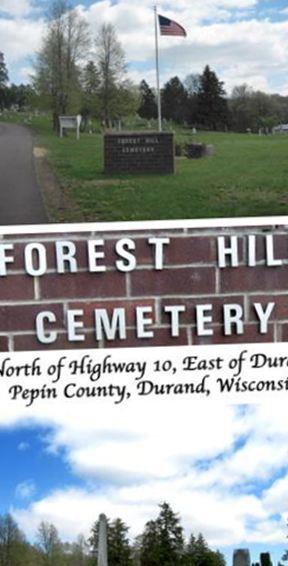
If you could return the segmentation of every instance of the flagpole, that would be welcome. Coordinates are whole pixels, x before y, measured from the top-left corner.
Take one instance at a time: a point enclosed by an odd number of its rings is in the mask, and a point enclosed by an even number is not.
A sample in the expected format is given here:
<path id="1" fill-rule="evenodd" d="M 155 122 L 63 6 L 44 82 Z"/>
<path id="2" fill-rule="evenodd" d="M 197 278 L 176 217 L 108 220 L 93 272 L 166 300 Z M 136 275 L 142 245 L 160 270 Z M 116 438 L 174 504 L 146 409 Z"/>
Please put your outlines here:
<path id="1" fill-rule="evenodd" d="M 158 36 L 158 22 L 157 7 L 155 4 L 154 8 L 155 24 L 155 47 L 156 69 L 156 78 L 157 98 L 158 120 L 158 131 L 161 132 L 162 130 L 161 106 L 160 80 L 159 77 L 159 57 Z"/>

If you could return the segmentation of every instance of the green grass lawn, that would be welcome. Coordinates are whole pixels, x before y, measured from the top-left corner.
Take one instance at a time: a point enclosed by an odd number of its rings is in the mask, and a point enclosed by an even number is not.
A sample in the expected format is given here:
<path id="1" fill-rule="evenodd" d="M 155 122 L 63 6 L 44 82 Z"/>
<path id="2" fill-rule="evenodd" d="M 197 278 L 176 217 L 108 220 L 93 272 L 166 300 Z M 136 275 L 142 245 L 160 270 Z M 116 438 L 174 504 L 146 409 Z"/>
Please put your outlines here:
<path id="1" fill-rule="evenodd" d="M 76 203 L 83 221 L 90 221 L 168 219 L 246 216 L 279 215 L 288 214 L 288 136 L 264 136 L 228 133 L 200 133 L 194 136 L 187 130 L 178 129 L 176 133 L 176 141 L 181 143 L 195 140 L 213 144 L 215 148 L 215 156 L 198 160 L 189 160 L 185 158 L 176 158 L 176 175 L 120 175 L 116 177 L 106 176 L 103 172 L 103 156 L 102 139 L 100 134 L 82 134 L 80 141 L 76 140 L 73 132 L 63 139 L 58 139 L 51 129 L 48 119 L 36 118 L 32 122 L 38 138 L 37 143 L 48 150 L 48 158 L 68 196 Z M 60 218 L 55 210 L 55 220 L 73 220 L 68 212 L 62 211 Z"/>

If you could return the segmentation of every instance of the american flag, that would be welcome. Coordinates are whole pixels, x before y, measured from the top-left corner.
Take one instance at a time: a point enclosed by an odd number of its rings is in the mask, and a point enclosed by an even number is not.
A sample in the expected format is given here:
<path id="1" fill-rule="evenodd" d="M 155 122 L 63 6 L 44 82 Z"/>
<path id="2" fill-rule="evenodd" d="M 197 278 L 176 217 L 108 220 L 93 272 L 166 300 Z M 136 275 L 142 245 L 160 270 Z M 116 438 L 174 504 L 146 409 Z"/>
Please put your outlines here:
<path id="1" fill-rule="evenodd" d="M 181 25 L 174 21 L 166 17 L 159 15 L 158 15 L 160 30 L 161 35 L 180 36 L 184 36 L 185 38 L 187 34 L 185 30 Z"/>

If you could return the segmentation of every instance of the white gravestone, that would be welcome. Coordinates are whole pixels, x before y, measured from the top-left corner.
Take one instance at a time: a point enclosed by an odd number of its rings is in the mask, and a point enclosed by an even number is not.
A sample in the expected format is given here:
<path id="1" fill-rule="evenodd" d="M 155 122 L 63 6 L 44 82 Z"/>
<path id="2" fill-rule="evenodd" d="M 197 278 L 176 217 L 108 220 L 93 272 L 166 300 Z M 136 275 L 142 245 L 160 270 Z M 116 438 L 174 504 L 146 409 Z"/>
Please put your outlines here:
<path id="1" fill-rule="evenodd" d="M 107 520 L 105 514 L 100 514 L 99 519 L 99 529 L 98 552 L 98 557 L 97 566 L 108 566 L 107 551 Z"/>
<path id="2" fill-rule="evenodd" d="M 60 128 L 60 136 L 62 139 L 63 135 L 63 130 L 66 129 L 75 129 L 77 138 L 78 140 L 80 137 L 80 127 L 82 118 L 80 114 L 76 116 L 59 116 Z"/>

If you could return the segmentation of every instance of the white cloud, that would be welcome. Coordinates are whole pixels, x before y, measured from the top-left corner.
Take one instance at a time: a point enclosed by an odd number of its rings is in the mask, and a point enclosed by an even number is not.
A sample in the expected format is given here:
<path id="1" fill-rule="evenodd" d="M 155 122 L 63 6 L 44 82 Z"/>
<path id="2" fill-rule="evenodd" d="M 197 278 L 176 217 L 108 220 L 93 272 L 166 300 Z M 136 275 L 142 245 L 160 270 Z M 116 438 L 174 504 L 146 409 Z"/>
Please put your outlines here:
<path id="1" fill-rule="evenodd" d="M 31 8 L 31 2 L 28 0 L 0 0 L 0 13 L 1 11 L 11 16 L 15 16 L 17 17 L 21 16 L 26 15 L 30 12 Z"/>
<path id="2" fill-rule="evenodd" d="M 72 471 L 86 481 L 87 488 L 58 490 L 30 504 L 12 510 L 21 527 L 32 536 L 42 519 L 55 523 L 64 538 L 73 538 L 80 532 L 87 533 L 101 511 L 112 517 L 121 516 L 132 529 L 132 536 L 140 533 L 147 520 L 157 514 L 159 501 L 168 500 L 174 509 L 180 512 L 186 531 L 202 532 L 212 545 L 242 544 L 250 542 L 279 543 L 285 539 L 285 515 L 288 511 L 287 498 L 287 477 L 274 480 L 274 475 L 287 466 L 287 444 L 288 424 L 286 407 L 252 406 L 245 410 L 223 405 L 211 404 L 206 410 L 200 405 L 175 399 L 161 406 L 161 421 L 159 421 L 159 400 L 149 402 L 149 412 L 145 403 L 135 402 L 118 407 L 88 402 L 66 405 L 64 413 L 61 403 L 54 402 L 52 415 L 48 404 L 42 403 L 33 410 L 33 422 L 52 426 L 52 432 L 45 440 L 49 450 L 62 455 Z"/>
<path id="3" fill-rule="evenodd" d="M 43 34 L 43 20 L 35 21 L 27 19 L 0 19 L 0 27 L 1 49 L 4 53 L 6 61 L 11 64 L 19 63 L 24 57 L 31 56 L 39 48 Z"/>
<path id="4" fill-rule="evenodd" d="M 191 2 L 183 1 L 177 3 L 177 12 L 172 5 L 169 13 L 169 4 L 165 4 L 161 13 L 166 13 L 184 25 L 188 34 L 187 39 L 160 37 L 160 58 L 162 83 L 177 73 L 182 79 L 190 72 L 201 72 L 206 63 L 216 70 L 224 81 L 228 91 L 241 82 L 248 82 L 254 89 L 275 90 L 274 75 L 283 74 L 283 81 L 288 69 L 287 63 L 288 57 L 287 36 L 288 26 L 287 22 L 271 22 L 267 20 L 257 20 L 255 15 L 238 20 L 230 19 L 234 8 L 253 8 L 258 3 L 250 0 L 239 2 L 225 1 Z M 110 21 L 116 26 L 120 39 L 125 49 L 128 61 L 135 63 L 130 74 L 139 82 L 143 76 L 151 78 L 151 84 L 155 83 L 154 71 L 154 29 L 153 12 L 150 3 L 142 2 L 141 6 L 128 4 L 125 0 L 116 4 L 106 0 L 92 4 L 88 9 L 83 11 L 91 25 L 92 33 L 96 33 L 99 25 L 105 21 Z M 146 64 L 147 70 L 139 71 L 139 62 Z M 228 12 L 223 18 L 223 9 Z M 218 16 L 220 9 L 222 17 Z"/>
<path id="5" fill-rule="evenodd" d="M 36 487 L 33 480 L 27 480 L 20 483 L 16 486 L 15 493 L 16 497 L 22 499 L 31 499 L 34 494 L 35 494 L 36 488 Z"/>
<path id="6" fill-rule="evenodd" d="M 19 443 L 19 446 L 18 444 L 17 449 L 20 451 L 24 451 L 22 452 L 29 450 L 30 448 L 30 444 L 26 442 L 22 441 L 24 442 Z"/>
<path id="7" fill-rule="evenodd" d="M 183 79 L 189 73 L 201 72 L 206 64 L 210 65 L 225 83 L 226 89 L 229 93 L 235 85 L 245 82 L 257 89 L 273 92 L 278 88 L 284 95 L 287 91 L 286 82 L 288 67 L 288 46 L 287 41 L 288 23 L 256 19 L 255 7 L 262 3 L 255 0 L 208 0 L 204 2 L 200 0 L 178 0 L 177 7 L 170 1 L 159 5 L 159 11 L 172 17 L 184 25 L 188 33 L 187 39 L 160 37 L 160 62 L 162 83 L 177 74 Z M 116 28 L 130 64 L 131 76 L 138 82 L 144 77 L 155 85 L 154 60 L 154 16 L 150 1 L 146 0 L 135 4 L 122 0 L 116 3 L 111 0 L 101 0 L 86 7 L 80 4 L 76 7 L 82 15 L 88 19 L 94 37 L 102 22 L 111 22 Z M 43 35 L 43 19 L 18 18 L 14 19 L 0 19 L 1 46 L 10 67 L 17 66 L 18 81 L 26 80 L 30 73 L 27 67 L 27 57 L 31 57 L 40 46 Z M 24 2 L 15 2 L 15 6 L 19 4 L 19 15 L 22 16 L 29 5 Z M 6 0 L 0 0 L 3 7 Z"/>

